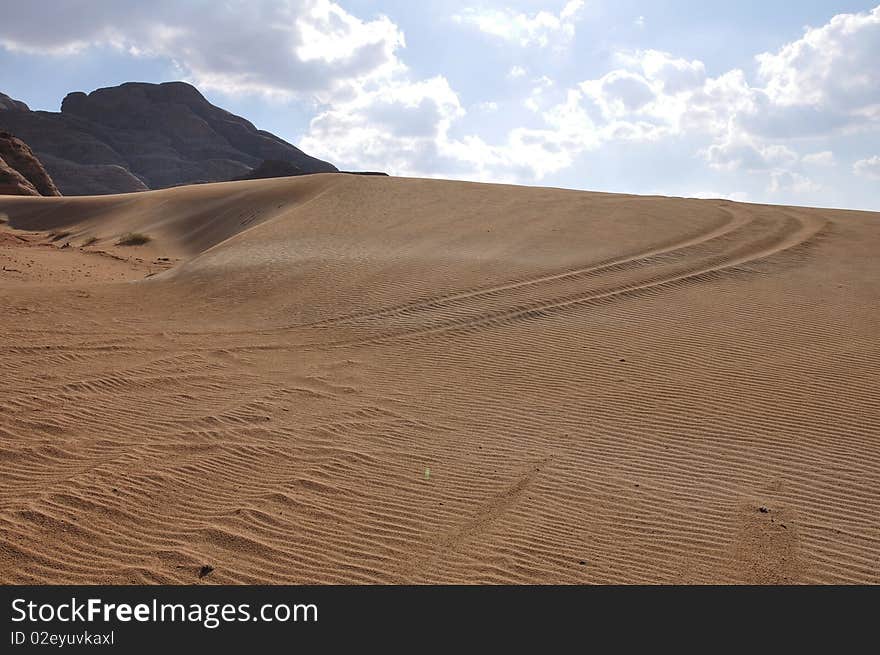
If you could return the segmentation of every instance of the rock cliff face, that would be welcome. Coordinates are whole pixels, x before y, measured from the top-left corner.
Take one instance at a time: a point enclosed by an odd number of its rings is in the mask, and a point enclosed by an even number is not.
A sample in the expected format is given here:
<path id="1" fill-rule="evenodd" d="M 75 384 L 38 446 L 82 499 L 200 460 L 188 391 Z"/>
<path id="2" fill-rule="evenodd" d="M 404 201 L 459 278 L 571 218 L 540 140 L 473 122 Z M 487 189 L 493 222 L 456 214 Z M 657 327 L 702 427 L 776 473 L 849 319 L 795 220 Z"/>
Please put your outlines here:
<path id="1" fill-rule="evenodd" d="M 13 195 L 33 195 L 56 196 L 61 195 L 52 180 L 39 160 L 25 143 L 7 132 L 0 131 L 0 194 Z"/>
<path id="2" fill-rule="evenodd" d="M 193 86 L 180 82 L 162 84 L 130 83 L 86 93 L 72 92 L 63 101 L 60 113 L 30 111 L 27 106 L 6 96 L 0 96 L 0 128 L 9 130 L 30 144 L 65 195 L 116 193 L 162 188 L 189 183 L 223 181 L 246 175 L 266 159 L 291 164 L 300 174 L 337 171 L 331 164 L 311 157 L 274 135 L 257 129 L 249 122 L 211 104 Z"/>
<path id="3" fill-rule="evenodd" d="M 33 185 L 17 171 L 11 167 L 0 157 L 0 195 L 15 195 L 38 196 L 40 195 Z"/>

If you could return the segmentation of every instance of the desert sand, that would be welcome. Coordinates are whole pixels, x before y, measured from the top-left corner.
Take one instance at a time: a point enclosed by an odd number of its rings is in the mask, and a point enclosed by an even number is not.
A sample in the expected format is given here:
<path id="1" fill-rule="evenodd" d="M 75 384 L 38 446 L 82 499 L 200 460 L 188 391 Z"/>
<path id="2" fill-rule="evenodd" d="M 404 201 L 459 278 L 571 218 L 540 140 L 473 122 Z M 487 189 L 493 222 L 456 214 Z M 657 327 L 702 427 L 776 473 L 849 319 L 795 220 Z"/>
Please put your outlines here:
<path id="1" fill-rule="evenodd" d="M 202 185 L 125 195 L 67 198 L 0 198 L 0 421 L 0 583 L 880 583 L 880 214 L 453 182 L 324 174 L 305 177 Z M 132 231 L 152 238 L 142 246 L 115 245 Z"/>

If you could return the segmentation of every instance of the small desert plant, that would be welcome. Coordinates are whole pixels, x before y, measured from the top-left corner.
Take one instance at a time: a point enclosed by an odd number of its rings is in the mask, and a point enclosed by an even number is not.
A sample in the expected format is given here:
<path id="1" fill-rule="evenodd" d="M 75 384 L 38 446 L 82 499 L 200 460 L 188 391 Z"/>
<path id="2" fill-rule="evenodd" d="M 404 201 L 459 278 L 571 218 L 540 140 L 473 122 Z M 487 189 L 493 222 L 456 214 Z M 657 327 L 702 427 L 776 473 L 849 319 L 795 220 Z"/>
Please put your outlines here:
<path id="1" fill-rule="evenodd" d="M 129 233 L 122 236 L 116 243 L 116 245 L 127 246 L 133 246 L 142 245 L 150 241 L 151 237 L 142 233 Z"/>
<path id="2" fill-rule="evenodd" d="M 98 241 L 99 241 L 99 238 L 95 236 L 90 236 L 82 245 L 82 247 L 86 247 L 92 245 Z"/>

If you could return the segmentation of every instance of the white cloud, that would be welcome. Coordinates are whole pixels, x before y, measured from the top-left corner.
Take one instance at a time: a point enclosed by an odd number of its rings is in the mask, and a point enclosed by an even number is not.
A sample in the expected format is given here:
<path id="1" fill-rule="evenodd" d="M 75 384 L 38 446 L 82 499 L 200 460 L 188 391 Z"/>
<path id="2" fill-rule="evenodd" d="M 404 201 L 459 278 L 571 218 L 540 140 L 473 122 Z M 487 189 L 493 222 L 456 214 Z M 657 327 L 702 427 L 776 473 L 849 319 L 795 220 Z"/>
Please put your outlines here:
<path id="1" fill-rule="evenodd" d="M 344 166 L 350 165 L 382 170 L 399 174 L 429 174 L 436 166 L 433 162 L 442 155 L 439 147 L 448 140 L 448 131 L 453 121 L 465 114 L 458 97 L 445 78 L 439 76 L 424 81 L 412 82 L 405 79 L 391 80 L 371 90 L 365 90 L 347 101 L 338 102 L 315 117 L 301 145 L 310 154 L 327 158 Z"/>
<path id="2" fill-rule="evenodd" d="M 797 161 L 797 155 L 787 147 L 779 145 L 760 145 L 747 141 L 725 141 L 727 142 L 713 144 L 706 150 L 706 158 L 710 165 L 715 168 L 730 170 L 742 169 L 748 171 L 757 171 L 769 169 L 774 167 L 791 165 Z"/>
<path id="3" fill-rule="evenodd" d="M 835 166 L 837 163 L 832 151 L 828 150 L 807 154 L 803 156 L 801 161 L 805 164 L 816 166 Z"/>
<path id="4" fill-rule="evenodd" d="M 880 58 L 880 5 L 869 12 L 837 15 L 822 27 L 806 29 L 803 37 L 784 46 L 774 53 L 764 53 L 756 57 L 759 66 L 758 79 L 762 84 L 758 110 L 743 121 L 744 127 L 757 134 L 793 137 L 807 135 L 811 136 L 877 128 L 880 123 Z"/>
<path id="5" fill-rule="evenodd" d="M 348 13 L 338 5 L 327 0 L 314 0 L 295 21 L 300 40 L 296 53 L 299 59 L 306 62 L 319 61 L 330 63 L 344 62 L 356 56 L 365 49 L 379 46 L 386 60 L 391 61 L 394 57 L 394 50 L 403 44 L 403 36 L 395 24 L 386 17 L 381 16 L 372 21 L 365 22 Z"/>
<path id="6" fill-rule="evenodd" d="M 680 58 L 675 58 L 667 53 L 655 50 L 647 50 L 642 53 L 639 59 L 639 63 L 646 77 L 661 82 L 663 93 L 674 94 L 691 90 L 701 87 L 706 79 L 706 72 L 705 65 L 700 60 L 688 60 Z"/>
<path id="7" fill-rule="evenodd" d="M 836 15 L 823 27 L 807 29 L 802 38 L 786 45 L 777 52 L 758 55 L 759 75 L 769 98 L 776 104 L 785 106 L 800 105 L 813 105 L 849 114 L 863 112 L 880 102 L 880 67 L 876 66 L 880 58 L 880 5 L 867 13 Z M 876 116 L 877 107 L 870 110 Z"/>
<path id="8" fill-rule="evenodd" d="M 805 176 L 797 172 L 782 170 L 778 170 L 771 173 L 771 179 L 767 190 L 771 193 L 791 193 L 800 194 L 809 193 L 821 190 L 821 186 Z"/>
<path id="9" fill-rule="evenodd" d="M 439 77 L 423 82 L 399 81 L 370 93 L 362 94 L 346 103 L 338 103 L 312 120 L 309 131 L 299 144 L 309 153 L 332 161 L 342 168 L 380 169 L 392 174 L 494 181 L 520 182 L 542 177 L 570 166 L 576 153 L 587 147 L 579 130 L 583 125 L 580 119 L 572 123 L 562 107 L 553 108 L 544 116 L 551 126 L 546 129 L 514 128 L 502 144 L 489 144 L 476 134 L 454 139 L 450 127 L 465 114 L 458 97 L 444 78 Z"/>
<path id="10" fill-rule="evenodd" d="M 468 7 L 453 16 L 453 20 L 461 24 L 471 25 L 483 32 L 490 35 L 524 47 L 531 46 L 545 47 L 552 45 L 559 47 L 563 46 L 572 39 L 575 33 L 575 24 L 584 5 L 583 0 L 569 0 L 557 15 L 544 9 L 532 15 L 507 9 L 497 9 Z"/>
<path id="11" fill-rule="evenodd" d="M 836 160 L 829 149 L 799 157 L 794 139 L 800 135 L 829 136 L 841 131 L 880 129 L 880 80 L 875 62 L 880 60 L 880 7 L 867 13 L 836 16 L 823 27 L 808 29 L 800 39 L 757 57 L 760 74 L 752 81 L 738 68 L 710 76 L 703 62 L 656 50 L 621 53 L 615 69 L 565 89 L 545 77 L 534 79 L 522 101 L 538 123 L 513 128 L 492 144 L 476 133 L 461 135 L 460 125 L 467 113 L 451 83 L 441 76 L 425 80 L 413 79 L 399 58 L 405 44 L 402 32 L 386 18 L 362 21 L 330 3 L 313 0 L 309 15 L 299 18 L 314 29 L 299 24 L 297 57 L 307 64 L 318 63 L 338 72 L 349 95 L 336 92 L 328 106 L 313 119 L 301 146 L 344 167 L 377 168 L 398 174 L 532 182 L 570 167 L 581 154 L 615 141 L 656 142 L 686 138 L 713 169 L 723 172 L 743 171 L 773 195 L 812 194 L 821 188 L 808 174 L 818 166 L 832 166 Z M 531 15 L 503 10 L 461 12 L 457 20 L 521 46 L 542 47 L 564 43 L 572 37 L 583 2 L 568 2 L 558 14 L 543 11 Z M 870 177 L 880 176 L 878 157 L 857 162 L 855 172 Z M 484 114 L 498 110 L 495 102 L 477 104 L 473 110 Z M 523 66 L 513 66 L 507 76 L 514 80 L 529 74 Z M 365 73 L 358 73 L 354 62 L 359 62 Z"/>
<path id="12" fill-rule="evenodd" d="M 880 6 L 869 13 L 836 16 L 824 27 L 808 29 L 802 38 L 771 53 L 758 54 L 760 85 L 750 84 L 742 70 L 735 69 L 710 78 L 702 61 L 678 58 L 666 52 L 651 50 L 619 53 L 616 59 L 620 67 L 570 88 L 566 101 L 555 108 L 581 120 L 580 132 L 589 133 L 589 138 L 576 138 L 578 129 L 569 123 L 563 144 L 572 148 L 569 157 L 603 142 L 622 140 L 651 141 L 674 137 L 703 138 L 709 142 L 699 151 L 713 169 L 725 171 L 739 170 L 770 178 L 770 192 L 810 193 L 820 187 L 803 173 L 802 166 L 831 166 L 836 162 L 830 150 L 808 154 L 802 160 L 788 143 L 799 135 L 826 136 L 857 129 L 880 129 L 880 34 Z M 870 163 L 863 163 L 858 172 L 874 171 Z M 530 108 L 537 108 L 530 96 Z"/>
<path id="13" fill-rule="evenodd" d="M 546 91 L 555 85 L 554 81 L 546 76 L 542 76 L 534 81 L 532 89 L 529 95 L 524 101 L 524 106 L 534 112 L 540 112 L 546 106 Z"/>
<path id="14" fill-rule="evenodd" d="M 645 22 L 646 24 L 645 17 L 641 15 L 634 20 L 634 24 L 637 28 L 641 29 L 645 27 Z"/>
<path id="15" fill-rule="evenodd" d="M 112 0 L 94 0 L 88 3 L 54 3 L 51 22 L 47 25 L 43 3 L 14 3 L 5 8 L 0 28 L 0 46 L 9 50 L 37 54 L 67 54 L 106 45 L 137 56 L 154 56 L 172 60 L 186 78 L 203 88 L 212 88 L 229 93 L 244 92 L 286 96 L 313 97 L 323 101 L 356 93 L 359 86 L 373 79 L 386 77 L 403 68 L 395 52 L 404 45 L 403 33 L 389 18 L 381 16 L 369 21 L 360 20 L 330 0 L 233 1 L 213 4 L 209 11 L 195 3 L 158 0 L 148 3 L 123 3 Z"/>
<path id="16" fill-rule="evenodd" d="M 606 118 L 611 119 L 629 114 L 641 109 L 656 97 L 655 90 L 647 79 L 641 75 L 624 70 L 615 70 L 596 80 L 591 80 L 581 83 L 580 87 L 584 94 L 593 100 Z"/>
<path id="17" fill-rule="evenodd" d="M 858 160 L 854 165 L 853 169 L 856 174 L 867 178 L 880 180 L 880 156 L 873 156 L 869 158 Z"/>
<path id="18" fill-rule="evenodd" d="M 621 66 L 597 79 L 581 82 L 577 88 L 581 93 L 586 107 L 603 120 L 618 123 L 618 131 L 641 134 L 646 140 L 692 132 L 726 137 L 730 129 L 731 118 L 736 112 L 749 110 L 753 105 L 751 92 L 742 72 L 738 70 L 731 71 L 716 78 L 707 77 L 704 64 L 698 60 L 688 61 L 660 51 L 650 50 L 618 54 L 617 59 Z"/>

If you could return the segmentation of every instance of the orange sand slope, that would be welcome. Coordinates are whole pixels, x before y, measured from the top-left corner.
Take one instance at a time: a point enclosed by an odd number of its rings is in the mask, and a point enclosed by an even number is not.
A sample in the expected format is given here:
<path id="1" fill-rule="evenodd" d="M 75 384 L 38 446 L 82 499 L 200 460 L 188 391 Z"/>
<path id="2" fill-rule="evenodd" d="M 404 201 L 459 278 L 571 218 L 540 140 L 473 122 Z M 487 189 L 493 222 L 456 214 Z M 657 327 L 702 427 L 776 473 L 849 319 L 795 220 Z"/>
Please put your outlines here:
<path id="1" fill-rule="evenodd" d="M 880 582 L 880 259 L 880 214 L 421 180 L 319 175 L 310 177 L 203 185 L 116 197 L 1 199 L 0 260 L 0 583 L 112 583 L 783 583 Z M 115 245 L 129 231 L 151 237 L 145 246 Z"/>

